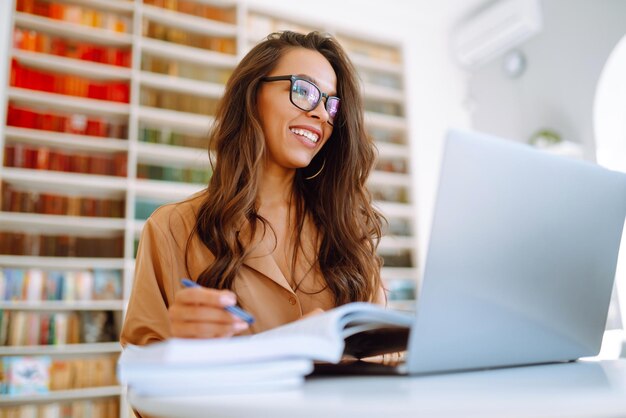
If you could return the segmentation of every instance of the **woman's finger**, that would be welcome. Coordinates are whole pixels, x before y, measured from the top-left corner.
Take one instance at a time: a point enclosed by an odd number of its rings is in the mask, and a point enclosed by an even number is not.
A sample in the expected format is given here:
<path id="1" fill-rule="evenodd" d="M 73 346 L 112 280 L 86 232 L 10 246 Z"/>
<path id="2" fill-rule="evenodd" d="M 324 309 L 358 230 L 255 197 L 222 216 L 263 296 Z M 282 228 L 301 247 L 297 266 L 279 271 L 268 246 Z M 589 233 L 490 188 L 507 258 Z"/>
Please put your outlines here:
<path id="1" fill-rule="evenodd" d="M 169 316 L 172 321 L 207 322 L 212 322 L 226 324 L 231 324 L 237 321 L 237 318 L 236 318 L 222 307 L 218 307 L 202 305 L 190 305 L 175 303 L 169 310 Z"/>
<path id="2" fill-rule="evenodd" d="M 230 337 L 248 328 L 248 324 L 242 321 L 237 321 L 230 324 L 224 324 L 207 322 L 177 321 L 172 323 L 172 331 L 174 337 L 183 338 L 215 338 Z"/>
<path id="3" fill-rule="evenodd" d="M 198 287 L 186 288 L 177 292 L 175 296 L 175 303 L 190 304 L 204 305 L 220 307 L 235 305 L 236 303 L 236 297 L 233 292 L 226 290 L 221 290 Z"/>

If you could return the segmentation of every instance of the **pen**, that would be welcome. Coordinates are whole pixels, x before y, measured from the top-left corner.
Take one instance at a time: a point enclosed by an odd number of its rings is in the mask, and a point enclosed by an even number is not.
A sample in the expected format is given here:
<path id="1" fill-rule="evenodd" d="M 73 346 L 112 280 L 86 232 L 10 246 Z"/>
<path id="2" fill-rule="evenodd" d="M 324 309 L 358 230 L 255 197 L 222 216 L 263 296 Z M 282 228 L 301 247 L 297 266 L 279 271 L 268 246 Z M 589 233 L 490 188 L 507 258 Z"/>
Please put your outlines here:
<path id="1" fill-rule="evenodd" d="M 237 306 L 225 306 L 224 309 L 237 317 L 241 319 L 250 325 L 252 325 L 255 320 L 253 316 L 239 307 Z M 184 287 L 190 287 L 203 287 L 195 282 L 191 280 L 186 278 L 182 278 L 181 281 Z"/>

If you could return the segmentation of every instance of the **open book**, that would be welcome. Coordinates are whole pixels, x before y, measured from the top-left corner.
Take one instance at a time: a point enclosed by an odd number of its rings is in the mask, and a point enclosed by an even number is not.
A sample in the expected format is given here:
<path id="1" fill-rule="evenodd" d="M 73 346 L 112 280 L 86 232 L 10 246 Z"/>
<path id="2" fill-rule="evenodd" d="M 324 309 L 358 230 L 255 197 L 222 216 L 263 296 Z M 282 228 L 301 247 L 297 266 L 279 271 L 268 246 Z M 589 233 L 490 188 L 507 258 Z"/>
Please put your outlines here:
<path id="1" fill-rule="evenodd" d="M 285 355 L 302 356 L 314 360 L 335 363 L 340 361 L 344 355 L 356 358 L 362 358 L 381 354 L 401 351 L 406 349 L 409 330 L 413 321 L 413 315 L 390 310 L 378 305 L 360 302 L 347 304 L 323 313 L 290 323 L 250 337 L 253 342 L 261 344 L 276 342 L 285 343 Z"/>
<path id="2" fill-rule="evenodd" d="M 251 336 L 242 336 L 225 339 L 180 339 L 176 338 L 142 347 L 129 346 L 125 349 L 120 362 L 125 363 L 131 362 L 136 365 L 158 362 L 165 364 L 209 364 L 221 365 L 284 359 L 302 358 L 333 363 L 339 362 L 344 354 L 358 358 L 405 350 L 409 329 L 413 321 L 412 315 L 386 309 L 378 305 L 361 302 L 355 302 Z"/>

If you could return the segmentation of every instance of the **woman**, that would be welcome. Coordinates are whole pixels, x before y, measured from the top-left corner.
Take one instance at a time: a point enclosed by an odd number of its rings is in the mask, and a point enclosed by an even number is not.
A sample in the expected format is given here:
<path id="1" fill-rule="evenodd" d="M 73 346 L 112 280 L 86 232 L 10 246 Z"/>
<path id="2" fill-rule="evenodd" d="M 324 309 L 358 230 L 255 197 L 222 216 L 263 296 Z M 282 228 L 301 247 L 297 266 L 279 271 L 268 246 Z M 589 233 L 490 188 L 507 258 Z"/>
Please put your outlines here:
<path id="1" fill-rule="evenodd" d="M 315 32 L 304 35 L 291 32 L 274 33 L 250 51 L 232 73 L 219 106 L 209 144 L 215 155 L 213 175 L 207 189 L 185 201 L 160 207 L 146 222 L 137 253 L 135 279 L 121 336 L 122 343 L 144 344 L 172 337 L 209 338 L 259 332 L 296 320 L 306 315 L 354 301 L 384 301 L 380 273 L 381 262 L 375 251 L 381 236 L 382 217 L 373 207 L 365 183 L 374 162 L 375 147 L 364 131 L 362 100 L 356 72 L 340 45 L 332 38 Z M 225 311 L 224 306 L 237 304 L 257 318 L 252 326 Z M 182 288 L 182 277 L 190 277 L 204 287 Z"/>

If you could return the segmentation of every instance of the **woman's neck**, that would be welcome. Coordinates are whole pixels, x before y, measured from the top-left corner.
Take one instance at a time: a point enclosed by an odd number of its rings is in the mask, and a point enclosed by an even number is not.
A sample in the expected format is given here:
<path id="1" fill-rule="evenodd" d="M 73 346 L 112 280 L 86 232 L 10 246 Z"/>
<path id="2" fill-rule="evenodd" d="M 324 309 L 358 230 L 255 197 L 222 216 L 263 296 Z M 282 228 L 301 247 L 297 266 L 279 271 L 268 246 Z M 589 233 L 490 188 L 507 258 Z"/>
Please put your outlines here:
<path id="1" fill-rule="evenodd" d="M 266 169 L 263 174 L 259 185 L 258 198 L 260 209 L 270 210 L 283 207 L 288 207 L 292 204 L 293 190 L 293 183 L 295 175 L 295 170 L 275 169 Z"/>

